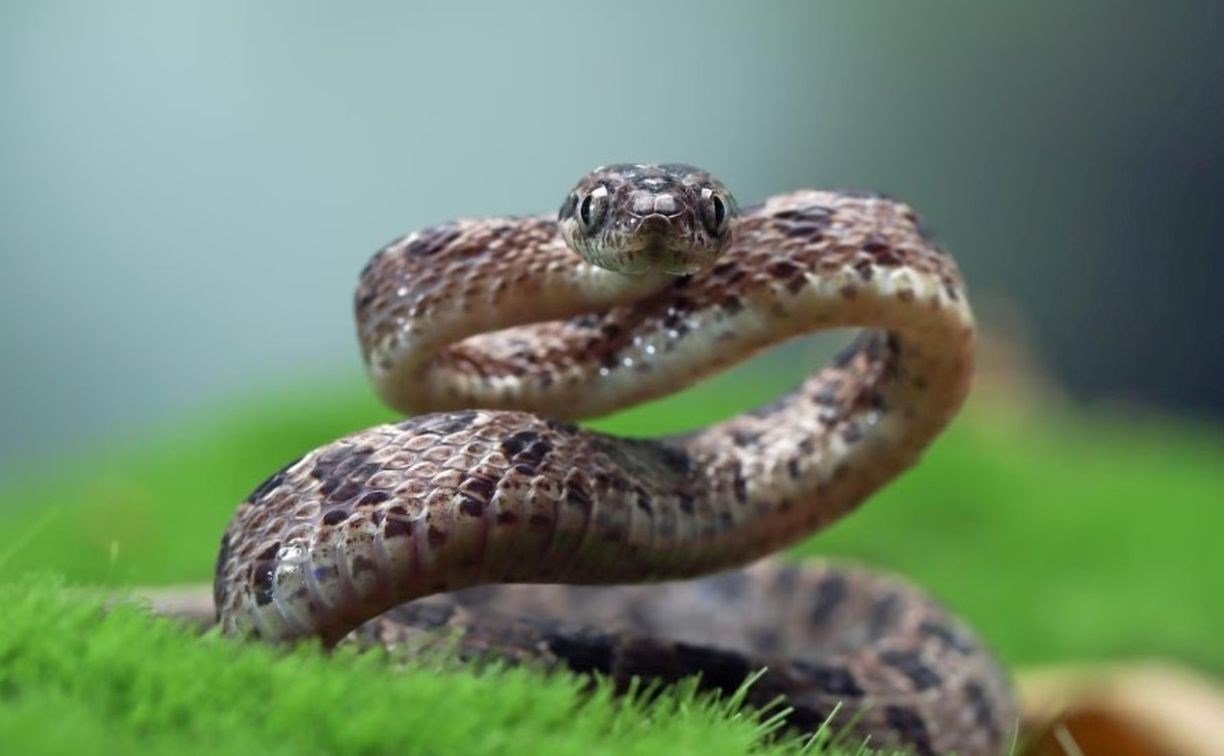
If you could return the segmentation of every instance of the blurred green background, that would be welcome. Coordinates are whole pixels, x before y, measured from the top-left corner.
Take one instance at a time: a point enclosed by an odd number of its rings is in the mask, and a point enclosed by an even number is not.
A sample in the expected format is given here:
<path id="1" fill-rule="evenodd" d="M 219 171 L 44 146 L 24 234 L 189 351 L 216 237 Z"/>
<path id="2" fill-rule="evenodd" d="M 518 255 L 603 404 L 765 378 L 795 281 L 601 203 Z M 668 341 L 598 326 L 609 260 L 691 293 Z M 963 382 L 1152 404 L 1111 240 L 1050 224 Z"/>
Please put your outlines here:
<path id="1" fill-rule="evenodd" d="M 878 2 L 497 3 L 95 2 L 8 0 L 0 6 L 0 360 L 0 471 L 60 449 L 79 449 L 251 389 L 274 391 L 308 377 L 359 378 L 349 306 L 356 271 L 380 244 L 410 229 L 459 215 L 549 211 L 577 177 L 600 162 L 679 159 L 721 175 L 743 203 L 800 186 L 871 188 L 901 196 L 918 208 L 963 264 L 983 318 L 999 311 L 1027 330 L 1039 360 L 1080 400 L 1121 399 L 1195 414 L 1224 412 L 1224 298 L 1211 291 L 1224 229 L 1224 56 L 1219 49 L 1224 8 L 1212 2 Z"/>
<path id="2" fill-rule="evenodd" d="M 347 431 L 387 418 L 364 386 L 350 316 L 355 273 L 380 244 L 410 229 L 456 216 L 551 211 L 577 176 L 600 163 L 622 160 L 685 160 L 714 170 L 744 203 L 799 186 L 872 188 L 901 196 L 919 209 L 962 263 L 988 335 L 983 376 L 971 408 L 921 466 L 836 530 L 799 550 L 849 555 L 912 574 L 970 617 L 1012 663 L 1159 653 L 1224 672 L 1224 562 L 1219 554 L 1224 484 L 1222 298 L 1211 289 L 1224 235 L 1224 35 L 1224 5 L 1213 3 L 918 3 L 896 2 L 411 4 L 6 2 L 0 9 L 0 458 L 0 527 L 15 538 L 0 549 L 4 573 L 46 568 L 86 582 L 141 584 L 208 580 L 219 534 L 234 504 L 281 462 Z M 821 351 L 804 342 L 682 397 L 605 422 L 616 432 L 656 433 L 722 418 L 797 381 Z"/>

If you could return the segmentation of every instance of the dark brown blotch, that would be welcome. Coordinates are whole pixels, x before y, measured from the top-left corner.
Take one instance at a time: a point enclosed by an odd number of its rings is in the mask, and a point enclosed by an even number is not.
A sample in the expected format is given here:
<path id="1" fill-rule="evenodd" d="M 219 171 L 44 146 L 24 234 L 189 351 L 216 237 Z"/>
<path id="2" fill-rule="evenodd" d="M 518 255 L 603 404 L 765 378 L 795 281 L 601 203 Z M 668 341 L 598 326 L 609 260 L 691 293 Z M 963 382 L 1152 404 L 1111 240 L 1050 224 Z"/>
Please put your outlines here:
<path id="1" fill-rule="evenodd" d="M 742 466 L 737 466 L 734 474 L 733 483 L 733 489 L 736 500 L 741 504 L 746 503 L 748 498 L 747 482 L 743 472 Z"/>
<path id="2" fill-rule="evenodd" d="M 938 639 L 947 647 L 961 654 L 968 654 L 975 650 L 974 644 L 967 638 L 947 626 L 933 621 L 928 620 L 922 622 L 918 628 L 919 632 L 926 636 Z"/>
<path id="3" fill-rule="evenodd" d="M 677 494 L 679 509 L 686 514 L 692 515 L 695 511 L 695 501 L 693 496 L 687 493 L 682 492 Z"/>
<path id="4" fill-rule="evenodd" d="M 806 222 L 799 222 L 797 223 L 787 223 L 782 226 L 782 232 L 785 237 L 792 239 L 798 239 L 810 244 L 820 241 L 823 237 L 823 230 L 827 228 L 827 224 L 812 223 Z"/>
<path id="5" fill-rule="evenodd" d="M 443 435 L 454 433 L 464 429 L 470 426 L 478 416 L 478 412 L 469 410 L 470 411 L 452 412 L 446 414 L 437 425 L 431 427 L 430 430 Z"/>
<path id="6" fill-rule="evenodd" d="M 388 539 L 411 536 L 412 530 L 411 524 L 405 520 L 393 517 L 389 517 L 385 522 L 383 528 L 384 539 Z"/>
<path id="7" fill-rule="evenodd" d="M 791 595 L 799 583 L 801 576 L 801 570 L 795 566 L 789 565 L 784 565 L 779 568 L 775 574 L 772 585 L 773 590 L 785 596 Z"/>
<path id="8" fill-rule="evenodd" d="M 224 606 L 226 597 L 224 574 L 224 568 L 228 561 L 230 554 L 230 543 L 229 534 L 225 533 L 222 537 L 214 568 L 213 596 L 217 614 L 216 620 L 220 621 L 220 610 Z"/>
<path id="9" fill-rule="evenodd" d="M 692 461 L 689 455 L 682 449 L 670 446 L 651 446 L 658 451 L 657 459 L 671 472 L 675 474 L 687 474 L 691 469 L 692 465 Z"/>
<path id="10" fill-rule="evenodd" d="M 765 270 L 773 277 L 781 279 L 788 279 L 800 273 L 801 269 L 796 265 L 788 260 L 779 260 L 769 264 Z"/>
<path id="11" fill-rule="evenodd" d="M 361 270 L 359 274 L 359 279 L 364 279 L 372 272 L 375 267 L 384 257 L 387 252 L 401 243 L 405 237 L 402 236 L 397 238 L 380 249 L 371 256 Z"/>
<path id="12" fill-rule="evenodd" d="M 873 258 L 876 265 L 883 267 L 896 267 L 902 264 L 904 261 L 901 255 L 894 249 L 886 247 L 873 253 Z"/>
<path id="13" fill-rule="evenodd" d="M 565 495 L 565 499 L 566 503 L 582 510 L 585 512 L 590 512 L 592 505 L 591 497 L 584 487 L 575 483 L 566 488 Z"/>
<path id="14" fill-rule="evenodd" d="M 281 544 L 280 540 L 271 544 L 255 557 L 256 560 L 271 560 L 275 559 L 279 551 Z"/>
<path id="15" fill-rule="evenodd" d="M 639 487 L 636 492 L 637 493 L 636 504 L 637 508 L 645 514 L 652 517 L 654 513 L 653 500 L 645 490 Z"/>
<path id="16" fill-rule="evenodd" d="M 501 442 L 500 447 L 503 454 L 517 462 L 533 466 L 539 465 L 547 454 L 554 448 L 536 432 L 524 430 L 513 433 Z"/>
<path id="17" fill-rule="evenodd" d="M 392 494 L 384 491 L 372 491 L 362 496 L 354 505 L 358 508 L 365 508 L 377 505 L 390 499 Z"/>
<path id="18" fill-rule="evenodd" d="M 878 654 L 881 662 L 898 670 L 910 679 L 917 691 L 921 691 L 937 687 L 943 682 L 935 670 L 925 664 L 922 659 L 920 653 L 914 650 L 887 650 Z"/>
<path id="19" fill-rule="evenodd" d="M 254 599 L 257 606 L 263 606 L 272 602 L 274 595 L 274 585 L 275 563 L 266 561 L 253 562 L 250 568 L 250 580 Z"/>
<path id="20" fill-rule="evenodd" d="M 425 257 L 434 255 L 445 249 L 459 237 L 461 231 L 456 224 L 448 223 L 438 225 L 422 230 L 414 240 L 405 247 L 406 254 Z"/>
<path id="21" fill-rule="evenodd" d="M 750 577 L 743 570 L 733 570 L 706 578 L 697 583 L 700 588 L 709 592 L 723 602 L 731 602 L 746 595 L 752 586 Z"/>
<path id="22" fill-rule="evenodd" d="M 454 613 L 455 607 L 450 603 L 416 602 L 397 609 L 397 614 L 402 613 L 405 623 L 424 630 L 435 630 L 440 628 L 448 622 Z"/>
<path id="23" fill-rule="evenodd" d="M 809 619 L 813 624 L 820 625 L 826 624 L 835 610 L 840 606 L 847 596 L 849 592 L 848 584 L 844 576 L 834 573 L 826 576 L 817 584 L 811 610 L 809 614 Z"/>
<path id="24" fill-rule="evenodd" d="M 775 213 L 773 217 L 778 220 L 797 223 L 807 223 L 820 226 L 826 226 L 832 218 L 833 212 L 831 208 L 821 205 L 806 205 L 801 207 L 784 210 Z"/>
<path id="25" fill-rule="evenodd" d="M 810 681 L 813 686 L 830 695 L 850 697 L 863 697 L 865 692 L 860 686 L 852 673 L 848 668 L 838 665 L 806 660 L 797 660 L 792 663 L 792 668 L 805 678 Z"/>
<path id="26" fill-rule="evenodd" d="M 843 429 L 841 434 L 844 442 L 848 445 L 852 445 L 857 443 L 862 440 L 863 434 L 861 429 L 857 423 L 851 422 L 847 422 Z"/>
<path id="27" fill-rule="evenodd" d="M 734 445 L 740 448 L 744 448 L 755 444 L 763 434 L 763 431 L 757 430 L 750 430 L 742 428 L 731 429 L 730 436 Z"/>
<path id="28" fill-rule="evenodd" d="M 484 511 L 485 505 L 483 501 L 468 495 L 461 495 L 459 506 L 459 512 L 464 515 L 477 518 L 481 517 Z"/>
<path id="29" fill-rule="evenodd" d="M 492 497 L 494 490 L 496 486 L 496 482 L 491 479 L 479 476 L 471 476 L 464 481 L 459 488 L 474 497 L 487 501 Z"/>
<path id="30" fill-rule="evenodd" d="M 982 686 L 970 680 L 963 688 L 965 696 L 973 711 L 975 723 L 990 733 L 992 740 L 998 740 L 1001 733 L 993 712 L 993 708 L 988 696 Z"/>
<path id="31" fill-rule="evenodd" d="M 590 628 L 576 628 L 566 625 L 562 625 L 546 633 L 544 641 L 548 649 L 570 669 L 578 674 L 591 674 L 596 673 L 604 675 L 611 673 L 616 649 L 616 638 L 611 634 Z"/>
<path id="32" fill-rule="evenodd" d="M 790 294 L 795 295 L 807 284 L 807 277 L 804 275 L 798 275 L 788 280 L 786 284 L 786 289 Z"/>
<path id="33" fill-rule="evenodd" d="M 549 419 L 544 422 L 548 428 L 555 432 L 567 435 L 575 435 L 578 431 L 578 427 L 575 423 Z"/>
<path id="34" fill-rule="evenodd" d="M 930 739 L 930 735 L 921 717 L 909 708 L 895 705 L 889 705 L 884 708 L 885 719 L 906 745 L 922 756 L 931 756 L 935 753 Z"/>
<path id="35" fill-rule="evenodd" d="M 340 503 L 348 501 L 360 494 L 363 489 L 362 484 L 350 478 L 341 481 L 339 485 L 333 487 L 329 485 L 334 479 L 329 479 L 327 487 L 331 489 L 327 493 L 328 500 L 334 503 Z"/>
<path id="36" fill-rule="evenodd" d="M 888 594 L 876 602 L 870 609 L 867 620 L 868 633 L 872 640 L 877 640 L 886 634 L 893 628 L 901 613 L 902 605 L 901 597 L 896 594 Z"/>
<path id="37" fill-rule="evenodd" d="M 351 571 L 354 576 L 367 572 L 377 572 L 377 565 L 373 560 L 361 555 L 357 555 L 352 559 Z"/>
<path id="38" fill-rule="evenodd" d="M 364 464 L 374 450 L 368 446 L 353 446 L 346 443 L 340 443 L 318 457 L 310 474 L 315 480 L 322 480 L 326 478 L 342 477 Z"/>
<path id="39" fill-rule="evenodd" d="M 349 517 L 350 513 L 344 509 L 332 509 L 324 514 L 321 521 L 324 526 L 334 526 L 343 522 Z"/>
<path id="40" fill-rule="evenodd" d="M 700 674 L 702 687 L 711 687 L 727 693 L 733 692 L 741 686 L 746 678 L 753 670 L 748 658 L 742 654 L 729 650 L 677 642 L 673 646 L 680 678 Z"/>
<path id="41" fill-rule="evenodd" d="M 300 457 L 286 464 L 259 484 L 248 497 L 247 501 L 251 503 L 257 503 L 278 487 L 283 484 L 288 470 L 300 461 Z"/>

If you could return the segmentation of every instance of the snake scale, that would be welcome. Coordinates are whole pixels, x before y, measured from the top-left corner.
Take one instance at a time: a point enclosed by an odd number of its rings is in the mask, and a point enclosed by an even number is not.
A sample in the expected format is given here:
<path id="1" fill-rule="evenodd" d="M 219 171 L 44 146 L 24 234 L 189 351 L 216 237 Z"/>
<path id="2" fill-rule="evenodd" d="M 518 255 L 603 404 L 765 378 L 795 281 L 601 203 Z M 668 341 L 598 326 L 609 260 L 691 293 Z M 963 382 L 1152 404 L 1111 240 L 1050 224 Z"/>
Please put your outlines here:
<path id="1" fill-rule="evenodd" d="M 748 699 L 759 704 L 783 696 L 794 728 L 813 729 L 830 715 L 878 747 L 901 746 L 915 753 L 995 754 L 1008 751 L 1017 710 L 1006 674 L 964 623 L 897 578 L 842 564 L 754 562 L 839 519 L 912 463 L 955 414 L 969 388 L 975 329 L 959 270 L 906 205 L 878 195 L 800 190 L 740 209 L 724 185 L 705 171 L 677 164 L 622 164 L 598 168 L 575 185 L 555 217 L 463 219 L 414 232 L 380 249 L 361 273 L 355 303 L 361 351 L 379 396 L 410 419 L 354 433 L 307 454 L 268 478 L 239 507 L 222 540 L 213 591 L 224 631 L 278 641 L 317 636 L 330 646 L 347 637 L 395 646 L 446 628 L 457 632 L 460 653 L 597 672 L 625 684 L 634 676 L 667 682 L 700 673 L 702 685 L 729 691 L 763 667 Z M 615 438 L 572 424 L 675 391 L 768 346 L 811 331 L 841 327 L 866 329 L 837 358 L 789 393 L 767 405 L 693 433 L 653 439 Z"/>

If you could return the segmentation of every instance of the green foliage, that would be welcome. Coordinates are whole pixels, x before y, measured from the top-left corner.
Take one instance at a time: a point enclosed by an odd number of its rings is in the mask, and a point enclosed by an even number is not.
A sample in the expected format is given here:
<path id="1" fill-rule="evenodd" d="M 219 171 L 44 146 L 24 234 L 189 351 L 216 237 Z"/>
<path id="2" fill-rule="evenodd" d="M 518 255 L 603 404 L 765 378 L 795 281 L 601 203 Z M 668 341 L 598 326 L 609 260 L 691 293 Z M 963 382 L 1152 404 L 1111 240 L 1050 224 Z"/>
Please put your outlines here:
<path id="1" fill-rule="evenodd" d="M 397 673 L 377 657 L 329 659 L 311 648 L 282 653 L 190 632 L 127 607 L 100 614 L 92 594 L 29 578 L 31 572 L 52 572 L 75 584 L 116 586 L 208 581 L 221 531 L 238 501 L 282 463 L 356 428 L 392 419 L 365 390 L 332 388 L 256 402 L 149 435 L 147 440 L 65 465 L 49 463 L 0 488 L 0 527 L 9 537 L 0 554 L 0 715 L 0 750 L 144 752 L 448 751 L 615 752 L 691 751 L 739 753 L 759 745 L 765 727 L 734 704 L 697 699 L 690 689 L 674 691 L 652 704 L 612 702 L 604 688 L 588 696 L 570 676 L 543 678 L 518 669 L 485 673 L 418 665 Z M 1135 416 L 1004 412 L 979 404 L 964 414 L 918 466 L 845 521 L 798 546 L 793 556 L 835 555 L 902 572 L 941 597 L 974 624 L 1007 661 L 1018 664 L 1133 655 L 1168 655 L 1224 672 L 1219 633 L 1224 626 L 1224 559 L 1216 543 L 1224 527 L 1224 445 L 1217 431 Z M 775 372 L 739 372 L 658 403 L 595 424 L 618 434 L 654 434 L 702 425 L 777 394 L 783 381 Z"/>

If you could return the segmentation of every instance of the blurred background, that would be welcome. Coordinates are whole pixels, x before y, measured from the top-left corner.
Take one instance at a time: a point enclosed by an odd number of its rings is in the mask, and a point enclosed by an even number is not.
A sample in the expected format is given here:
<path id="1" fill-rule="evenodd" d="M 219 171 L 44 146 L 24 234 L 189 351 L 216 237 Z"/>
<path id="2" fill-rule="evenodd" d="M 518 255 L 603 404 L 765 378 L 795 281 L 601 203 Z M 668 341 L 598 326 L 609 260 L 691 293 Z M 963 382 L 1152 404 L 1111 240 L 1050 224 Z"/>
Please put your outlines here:
<path id="1" fill-rule="evenodd" d="M 962 264 L 984 332 L 980 375 L 968 407 L 920 464 L 843 523 L 797 545 L 790 556 L 837 555 L 905 573 L 963 614 L 1026 682 L 1034 665 L 1156 657 L 1224 676 L 1224 552 L 1224 299 L 1219 290 L 1224 226 L 1224 2 L 633 2 L 597 3 L 43 2 L 12 0 L 0 4 L 0 539 L 0 577 L 49 571 L 81 585 L 134 586 L 208 583 L 221 532 L 236 503 L 283 462 L 352 430 L 391 418 L 366 385 L 353 334 L 351 297 L 357 273 L 374 250 L 407 231 L 457 216 L 553 212 L 576 178 L 601 162 L 688 161 L 717 173 L 744 204 L 797 187 L 866 188 L 900 196 L 917 208 Z M 831 344 L 802 342 L 671 399 L 598 422 L 620 434 L 652 434 L 716 421 L 795 384 Z M 75 712 L 109 732 L 112 715 L 96 713 L 96 689 L 78 687 L 75 661 L 66 680 Z M 120 682 L 119 712 L 145 710 L 144 688 Z M 142 627 L 119 647 L 147 647 Z"/>
<path id="2" fill-rule="evenodd" d="M 962 263 L 984 320 L 1024 336 L 1036 361 L 1079 402 L 1118 400 L 1197 417 L 1224 413 L 1224 298 L 1217 292 L 1224 195 L 1224 5 L 1188 1 L 1171 8 L 1159 2 L 927 3 L 531 3 L 530 8 L 464 3 L 369 4 L 359 10 L 333 3 L 6 2 L 0 12 L 0 393 L 0 469 L 176 418 L 243 392 L 272 391 L 307 378 L 361 380 L 349 305 L 356 273 L 374 249 L 407 230 L 454 216 L 552 211 L 575 178 L 596 164 L 624 160 L 672 160 L 696 163 L 720 175 L 744 203 L 801 186 L 870 188 L 901 196 L 919 209 Z"/>

